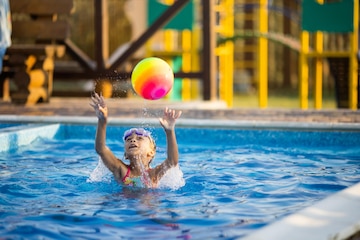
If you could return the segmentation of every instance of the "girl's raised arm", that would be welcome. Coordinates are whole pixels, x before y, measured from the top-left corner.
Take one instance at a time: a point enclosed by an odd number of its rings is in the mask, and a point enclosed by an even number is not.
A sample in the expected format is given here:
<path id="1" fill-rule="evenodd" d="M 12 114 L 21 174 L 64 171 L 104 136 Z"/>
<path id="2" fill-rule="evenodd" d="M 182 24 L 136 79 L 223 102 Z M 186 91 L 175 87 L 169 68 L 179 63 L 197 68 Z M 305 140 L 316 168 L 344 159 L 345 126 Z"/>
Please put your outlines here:
<path id="1" fill-rule="evenodd" d="M 96 92 L 92 97 L 92 103 L 89 104 L 93 107 L 98 118 L 98 122 L 95 140 L 95 149 L 96 151 L 102 159 L 104 163 L 107 167 L 114 175 L 116 179 L 122 179 L 122 175 L 124 175 L 124 171 L 126 171 L 126 165 L 119 161 L 110 149 L 106 145 L 106 130 L 108 114 L 108 109 L 105 102 L 103 97 L 98 95 Z"/>

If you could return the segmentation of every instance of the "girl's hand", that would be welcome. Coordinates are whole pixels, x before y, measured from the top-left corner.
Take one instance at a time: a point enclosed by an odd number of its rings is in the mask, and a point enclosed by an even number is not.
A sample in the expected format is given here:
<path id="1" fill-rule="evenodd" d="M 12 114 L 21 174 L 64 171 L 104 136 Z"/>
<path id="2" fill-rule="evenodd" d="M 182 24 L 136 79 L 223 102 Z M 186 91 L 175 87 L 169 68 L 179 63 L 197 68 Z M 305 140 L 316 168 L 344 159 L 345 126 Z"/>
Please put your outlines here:
<path id="1" fill-rule="evenodd" d="M 183 111 L 177 111 L 175 110 L 169 109 L 166 107 L 164 111 L 164 114 L 162 118 L 159 118 L 160 123 L 166 131 L 167 130 L 173 130 L 175 126 L 176 120 L 181 116 L 182 112 Z"/>
<path id="2" fill-rule="evenodd" d="M 103 96 L 101 95 L 99 96 L 95 91 L 94 93 L 91 97 L 92 101 L 93 102 L 89 104 L 94 108 L 96 115 L 97 116 L 99 120 L 105 120 L 106 122 L 108 115 L 108 109 L 104 100 Z"/>

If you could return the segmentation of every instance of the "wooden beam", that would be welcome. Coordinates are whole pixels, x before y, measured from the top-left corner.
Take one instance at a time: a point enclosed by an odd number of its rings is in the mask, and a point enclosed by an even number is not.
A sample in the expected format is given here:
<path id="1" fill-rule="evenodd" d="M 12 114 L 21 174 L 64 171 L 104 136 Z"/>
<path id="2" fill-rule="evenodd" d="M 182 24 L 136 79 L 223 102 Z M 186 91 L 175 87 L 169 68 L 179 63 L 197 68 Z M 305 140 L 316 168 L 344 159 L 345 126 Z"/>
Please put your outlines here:
<path id="1" fill-rule="evenodd" d="M 95 38 L 95 59 L 97 66 L 97 70 L 103 70 L 107 68 L 106 63 L 109 56 L 109 21 L 108 8 L 108 4 L 107 0 L 94 0 L 94 9 L 97 9 L 94 13 Z"/>
<path id="2" fill-rule="evenodd" d="M 152 25 L 136 40 L 130 46 L 119 58 L 110 58 L 112 59 L 116 59 L 112 61 L 114 62 L 109 62 L 110 68 L 108 70 L 113 71 L 126 61 L 129 57 L 137 51 L 155 32 L 163 26 L 175 16 L 177 12 L 178 12 L 190 1 L 188 0 L 179 0 L 174 2 L 174 4 L 167 9 Z"/>
<path id="3" fill-rule="evenodd" d="M 203 29 L 203 57 L 202 61 L 203 81 L 203 100 L 215 100 L 217 97 L 216 71 L 216 64 L 215 49 L 216 45 L 215 32 L 215 13 L 214 9 L 215 1 L 213 0 L 202 0 Z"/>
<path id="4" fill-rule="evenodd" d="M 75 44 L 69 39 L 66 39 L 63 43 L 65 44 L 67 52 L 84 68 L 84 70 L 93 72 L 94 70 L 95 72 L 96 68 L 95 62 Z"/>
<path id="5" fill-rule="evenodd" d="M 60 39 L 64 39 L 68 37 L 70 33 L 70 27 L 67 21 L 58 21 L 54 22 L 47 20 L 38 21 L 26 20 L 13 20 L 12 23 L 12 38 L 22 38 L 42 40 L 46 40 L 53 39 L 57 40 Z M 51 29 L 51 31 L 48 30 Z"/>
<path id="6" fill-rule="evenodd" d="M 291 77 L 293 64 L 284 64 L 283 67 L 283 80 L 282 87 L 287 89 L 291 87 Z M 282 19 L 283 21 L 283 32 L 285 36 L 291 36 L 291 19 L 284 14 Z M 291 50 L 285 44 L 283 47 L 283 63 L 289 63 L 292 61 L 291 56 L 292 55 Z M 292 2 L 294 1 L 283 0 L 283 3 L 284 9 L 291 9 L 292 5 L 293 5 L 297 4 Z"/>
<path id="7" fill-rule="evenodd" d="M 105 72 L 89 71 L 79 71 L 83 69 L 79 69 L 76 71 L 72 68 L 71 67 L 67 69 L 64 67 L 57 66 L 54 70 L 54 77 L 57 79 L 61 79 L 65 81 L 72 81 L 75 79 L 95 79 L 99 77 L 104 76 Z M 131 72 L 108 72 L 110 73 L 106 73 L 106 77 L 116 81 L 121 80 L 119 81 L 124 81 L 129 79 L 131 75 Z M 183 72 L 176 72 L 178 73 L 174 73 L 174 77 L 177 78 L 183 78 L 200 79 L 204 76 L 202 72 L 191 72 L 187 73 Z"/>
<path id="8" fill-rule="evenodd" d="M 51 15 L 56 13 L 57 14 L 70 14 L 73 8 L 73 0 L 34 0 L 30 1 L 26 0 L 10 0 L 10 8 L 12 13 L 23 13 L 39 15 Z"/>

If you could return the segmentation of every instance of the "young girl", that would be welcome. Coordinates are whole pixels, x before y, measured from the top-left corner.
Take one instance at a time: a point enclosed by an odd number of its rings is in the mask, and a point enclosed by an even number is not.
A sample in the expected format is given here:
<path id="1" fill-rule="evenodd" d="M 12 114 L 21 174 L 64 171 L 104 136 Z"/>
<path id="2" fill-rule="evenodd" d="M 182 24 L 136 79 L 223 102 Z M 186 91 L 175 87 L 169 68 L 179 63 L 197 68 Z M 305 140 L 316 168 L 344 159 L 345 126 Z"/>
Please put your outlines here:
<path id="1" fill-rule="evenodd" d="M 102 159 L 105 165 L 113 174 L 116 180 L 126 185 L 135 186 L 144 186 L 151 188 L 157 187 L 159 181 L 170 168 L 177 166 L 178 162 L 178 147 L 175 132 L 175 126 L 176 120 L 180 117 L 182 112 L 165 108 L 163 117 L 159 119 L 161 125 L 165 131 L 167 142 L 167 157 L 164 162 L 154 168 L 150 168 L 150 164 L 154 157 L 156 152 L 156 146 L 150 132 L 140 128 L 131 128 L 125 132 L 123 138 L 125 146 L 124 158 L 129 160 L 130 164 L 125 164 L 122 160 L 117 158 L 113 153 L 106 145 L 106 127 L 108 115 L 108 110 L 104 99 L 96 93 L 93 94 L 91 105 L 94 109 L 98 118 L 98 122 L 95 143 L 95 147 L 96 151 Z"/>

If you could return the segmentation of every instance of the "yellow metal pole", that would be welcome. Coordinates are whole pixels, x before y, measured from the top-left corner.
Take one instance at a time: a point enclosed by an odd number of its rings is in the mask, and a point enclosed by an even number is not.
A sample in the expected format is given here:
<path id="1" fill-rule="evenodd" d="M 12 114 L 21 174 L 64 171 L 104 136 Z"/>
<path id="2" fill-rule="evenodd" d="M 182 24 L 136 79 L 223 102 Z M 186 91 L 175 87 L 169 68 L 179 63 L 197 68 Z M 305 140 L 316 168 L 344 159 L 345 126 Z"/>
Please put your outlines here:
<path id="1" fill-rule="evenodd" d="M 226 43 L 226 56 L 224 56 L 224 62 L 225 66 L 224 71 L 225 71 L 224 80 L 226 81 L 225 96 L 225 100 L 227 104 L 228 107 L 233 107 L 233 69 L 234 65 L 233 60 L 233 53 L 234 49 L 233 42 L 230 41 Z"/>
<path id="2" fill-rule="evenodd" d="M 233 107 L 233 61 L 234 44 L 232 41 L 228 41 L 216 48 L 216 54 L 219 60 L 219 95 L 220 99 L 225 101 L 228 107 Z M 219 23 L 216 29 L 219 35 L 226 37 L 233 37 L 234 33 L 234 15 L 233 10 L 234 4 L 234 0 L 221 0 L 215 9 L 219 12 L 220 20 L 219 18 Z"/>
<path id="3" fill-rule="evenodd" d="M 232 74 L 232 65 L 233 65 L 229 58 L 230 52 L 230 50 L 226 43 L 221 46 L 217 48 L 217 54 L 219 58 L 219 79 L 220 77 L 219 91 L 220 99 L 225 101 L 228 107 L 232 107 L 233 103 L 232 99 L 233 97 L 232 76 L 229 74 Z"/>
<path id="4" fill-rule="evenodd" d="M 176 49 L 175 45 L 175 41 L 174 40 L 176 35 L 175 30 L 165 30 L 163 31 L 164 35 L 164 51 L 167 52 L 171 52 L 175 50 Z M 165 98 L 168 98 L 172 96 L 174 87 L 166 96 Z M 171 57 L 168 60 L 167 58 L 168 63 L 173 67 L 173 61 Z"/>
<path id="5" fill-rule="evenodd" d="M 229 107 L 233 107 L 233 88 L 234 66 L 234 42 L 229 40 L 226 44 L 227 54 L 226 58 L 227 58 L 226 72 L 227 74 L 226 75 L 228 80 L 227 87 L 227 95 L 226 100 L 228 108 Z M 226 21 L 225 23 L 227 27 L 226 31 L 227 31 L 226 35 L 229 37 L 233 37 L 234 33 L 234 0 L 227 0 L 226 3 L 226 8 L 227 14 Z"/>
<path id="6" fill-rule="evenodd" d="M 165 30 L 164 33 L 164 51 L 166 51 L 170 52 L 175 50 L 175 40 L 174 42 L 175 35 L 175 31 L 173 30 Z"/>
<path id="7" fill-rule="evenodd" d="M 215 52 L 218 57 L 219 73 L 219 98 L 220 100 L 224 100 L 226 103 L 226 75 L 226 67 L 225 69 L 226 63 L 226 58 L 224 58 L 224 52 L 226 51 L 225 46 L 225 44 L 217 47 Z"/>
<path id="8" fill-rule="evenodd" d="M 261 34 L 259 38 L 258 70 L 259 74 L 259 81 L 258 85 L 259 89 L 259 108 L 266 108 L 268 103 L 267 104 L 268 98 L 268 41 L 265 36 L 268 31 L 268 19 L 267 0 L 260 0 L 259 15 L 259 31 Z"/>
<path id="9" fill-rule="evenodd" d="M 303 109 L 307 109 L 308 107 L 308 82 L 309 72 L 307 54 L 309 51 L 309 33 L 306 31 L 302 31 L 301 34 L 300 39 L 301 43 L 301 47 L 299 55 L 299 88 L 300 108 Z"/>
<path id="10" fill-rule="evenodd" d="M 218 48 L 219 57 L 220 87 L 220 95 L 221 99 L 225 100 L 228 107 L 233 107 L 233 70 L 234 62 L 233 64 L 234 44 L 232 41 L 228 41 Z M 221 8 L 223 12 L 223 16 L 220 22 L 220 34 L 227 37 L 232 37 L 234 34 L 234 14 L 233 12 L 234 0 L 224 0 L 222 4 L 223 4 Z"/>
<path id="11" fill-rule="evenodd" d="M 192 40 L 191 31 L 189 30 L 185 30 L 183 31 L 182 32 L 182 52 L 183 50 L 182 57 L 182 71 L 185 72 L 190 72 L 191 70 L 191 38 Z M 182 81 L 182 100 L 183 100 L 187 101 L 191 99 L 191 80 L 188 78 L 183 78 Z"/>
<path id="12" fill-rule="evenodd" d="M 349 105 L 350 109 L 355 110 L 358 108 L 358 61 L 357 57 L 358 49 L 358 35 L 359 7 L 359 2 L 356 0 L 354 0 L 354 7 L 353 12 L 354 10 L 353 17 L 354 15 L 353 24 L 353 33 L 351 33 L 351 35 L 350 40 L 351 38 L 350 54 L 351 54 L 349 59 L 350 63 L 349 76 Z"/>
<path id="13" fill-rule="evenodd" d="M 315 84 L 315 89 L 314 94 L 315 92 L 314 101 L 315 99 L 314 104 L 315 109 L 321 109 L 322 107 L 322 87 L 323 67 L 323 60 L 321 56 L 321 55 L 323 51 L 323 33 L 319 31 L 315 33 L 315 52 L 320 55 L 314 59 L 315 61 L 315 70 L 314 74 Z"/>
<path id="14" fill-rule="evenodd" d="M 200 51 L 201 33 L 202 29 L 197 25 L 196 24 L 193 28 L 192 37 L 191 42 L 192 40 L 191 47 L 191 54 L 192 58 L 191 65 L 191 71 L 200 71 L 201 68 L 200 63 L 201 62 Z M 191 83 L 191 95 L 192 99 L 198 99 L 200 95 L 200 81 L 195 81 L 194 79 Z"/>
<path id="15" fill-rule="evenodd" d="M 315 34 L 315 49 L 316 53 L 320 56 L 314 59 L 315 61 L 315 69 L 314 73 L 315 85 L 314 105 L 315 109 L 321 109 L 322 107 L 322 86 L 323 66 L 323 60 L 321 56 L 323 52 L 323 33 L 319 31 L 318 30 Z M 324 0 L 318 0 L 319 3 L 322 4 L 324 3 Z"/>

